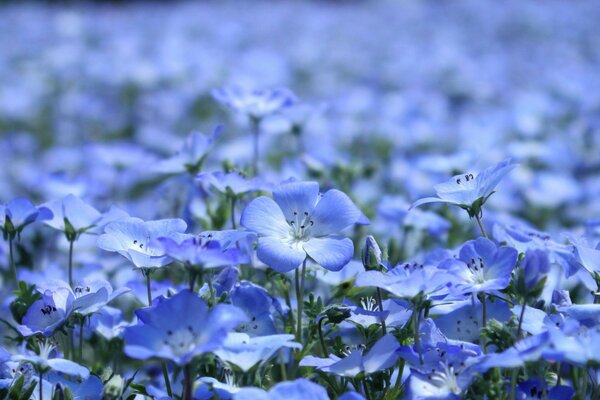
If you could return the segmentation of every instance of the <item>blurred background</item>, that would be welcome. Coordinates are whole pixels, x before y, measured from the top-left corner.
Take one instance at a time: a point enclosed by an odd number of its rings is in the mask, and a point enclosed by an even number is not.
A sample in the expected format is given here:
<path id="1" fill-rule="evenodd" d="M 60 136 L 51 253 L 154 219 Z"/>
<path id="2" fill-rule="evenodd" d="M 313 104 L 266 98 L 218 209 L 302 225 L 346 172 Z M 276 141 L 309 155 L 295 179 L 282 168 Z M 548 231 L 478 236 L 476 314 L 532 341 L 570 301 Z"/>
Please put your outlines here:
<path id="1" fill-rule="evenodd" d="M 223 1 L 201 2 L 120 2 L 2 3 L 0 9 L 0 202 L 26 194 L 41 202 L 75 193 L 100 207 L 116 203 L 148 218 L 174 214 L 155 201 L 178 195 L 177 183 L 168 183 L 151 168 L 158 161 L 176 153 L 191 130 L 210 133 L 216 124 L 224 124 L 224 132 L 204 168 L 211 172 L 225 164 L 245 168 L 252 154 L 247 120 L 220 107 L 210 96 L 211 89 L 233 83 L 258 88 L 287 87 L 312 109 L 299 138 L 293 135 L 289 116 L 277 115 L 263 122 L 263 153 L 271 166 L 264 175 L 273 182 L 294 176 L 300 179 L 313 178 L 348 191 L 372 215 L 385 196 L 397 196 L 408 203 L 433 191 L 431 186 L 458 172 L 476 170 L 510 155 L 522 164 L 491 202 L 498 213 L 517 215 L 544 229 L 578 226 L 600 213 L 600 174 L 600 4 L 596 1 L 460 1 Z"/>

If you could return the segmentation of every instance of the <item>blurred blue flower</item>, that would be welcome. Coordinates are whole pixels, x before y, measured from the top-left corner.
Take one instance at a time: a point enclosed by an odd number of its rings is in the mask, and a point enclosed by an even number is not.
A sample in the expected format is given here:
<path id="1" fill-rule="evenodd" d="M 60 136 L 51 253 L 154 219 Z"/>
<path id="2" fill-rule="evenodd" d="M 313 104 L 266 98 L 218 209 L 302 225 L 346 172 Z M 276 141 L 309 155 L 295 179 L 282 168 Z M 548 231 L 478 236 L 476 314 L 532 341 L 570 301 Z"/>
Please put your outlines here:
<path id="1" fill-rule="evenodd" d="M 180 366 L 186 365 L 195 357 L 207 352 L 213 351 L 222 346 L 227 333 L 246 319 L 242 311 L 233 306 L 221 304 L 210 310 L 204 301 L 195 294 L 188 290 L 183 290 L 174 296 L 159 302 L 151 307 L 135 310 L 140 324 L 125 328 L 124 338 L 125 344 L 124 352 L 130 357 L 138 359 L 148 359 L 154 357 L 173 361 Z"/>
<path id="2" fill-rule="evenodd" d="M 308 398 L 312 400 L 330 400 L 325 388 L 317 384 L 302 378 L 291 381 L 287 381 L 281 382 L 275 385 L 267 392 L 258 388 L 243 388 L 234 395 L 234 400 L 278 400 L 282 399 L 291 400 L 305 400 Z"/>
<path id="3" fill-rule="evenodd" d="M 515 399 L 520 400 L 534 400 L 544 398 L 542 399 L 555 400 L 570 400 L 575 394 L 575 390 L 572 388 L 564 385 L 551 387 L 546 383 L 546 381 L 538 377 L 534 377 L 518 384 L 515 393 Z"/>
<path id="4" fill-rule="evenodd" d="M 67 239 L 71 241 L 76 239 L 82 233 L 89 232 L 100 225 L 102 217 L 101 213 L 93 207 L 82 201 L 79 197 L 70 194 L 62 199 L 43 204 L 44 207 L 50 210 L 52 214 L 52 218 L 44 221 L 45 224 L 55 229 L 63 232 L 67 235 Z"/>
<path id="5" fill-rule="evenodd" d="M 44 221 L 50 219 L 53 215 L 51 210 L 44 206 L 36 207 L 29 199 L 22 197 L 14 199 L 5 205 L 0 205 L 0 230 L 2 230 L 5 241 L 9 236 L 12 238 L 19 237 L 24 228 L 28 225 L 36 221 Z"/>
<path id="6" fill-rule="evenodd" d="M 45 342 L 40 342 L 38 345 L 37 353 L 27 350 L 21 354 L 13 355 L 11 360 L 19 362 L 26 362 L 31 364 L 40 372 L 45 373 L 51 371 L 59 372 L 70 376 L 74 376 L 83 379 L 87 379 L 90 375 L 88 369 L 72 361 L 58 357 L 55 346 Z"/>
<path id="7" fill-rule="evenodd" d="M 239 283 L 232 289 L 230 297 L 231 303 L 246 314 L 246 321 L 242 322 L 236 329 L 237 332 L 242 332 L 254 336 L 258 336 L 271 335 L 276 333 L 272 312 L 275 306 L 273 297 L 263 288 L 250 282 L 243 281 Z"/>
<path id="8" fill-rule="evenodd" d="M 259 119 L 276 112 L 297 102 L 296 96 L 290 90 L 285 88 L 267 89 L 251 89 L 238 85 L 232 85 L 212 90 L 212 95 L 215 100 L 237 112 L 243 113 L 253 118 Z"/>
<path id="9" fill-rule="evenodd" d="M 258 191 L 266 191 L 272 189 L 272 185 L 259 177 L 249 178 L 238 172 L 229 172 L 227 173 L 218 171 L 220 172 L 204 173 L 198 174 L 196 177 L 196 181 L 200 183 L 205 184 L 223 194 L 228 194 L 238 197 L 245 194 Z"/>
<path id="10" fill-rule="evenodd" d="M 241 252 L 238 248 L 234 247 L 226 248 L 217 240 L 205 239 L 199 236 L 188 234 L 180 235 L 175 239 L 171 237 L 159 237 L 157 240 L 162 246 L 164 253 L 173 259 L 177 260 L 191 266 L 196 266 L 209 269 L 226 266 L 237 265 L 250 262 L 249 256 Z"/>
<path id="11" fill-rule="evenodd" d="M 259 259 L 278 272 L 285 272 L 298 268 L 308 256 L 324 268 L 331 270 L 339 270 L 351 260 L 354 252 L 352 240 L 334 235 L 358 222 L 363 214 L 343 192 L 334 189 L 327 191 L 324 195 L 319 194 L 319 185 L 315 182 L 291 182 L 280 185 L 273 190 L 273 199 L 262 196 L 255 199 L 245 208 L 241 218 L 241 225 L 259 235 L 257 253 Z"/>

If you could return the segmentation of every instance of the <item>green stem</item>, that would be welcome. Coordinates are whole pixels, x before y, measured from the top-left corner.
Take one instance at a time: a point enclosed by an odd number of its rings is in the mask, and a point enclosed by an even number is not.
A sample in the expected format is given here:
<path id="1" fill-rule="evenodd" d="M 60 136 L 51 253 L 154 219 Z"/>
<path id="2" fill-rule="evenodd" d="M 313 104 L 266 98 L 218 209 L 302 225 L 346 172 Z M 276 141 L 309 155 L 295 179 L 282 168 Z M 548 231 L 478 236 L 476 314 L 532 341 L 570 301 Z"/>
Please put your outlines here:
<path id="1" fill-rule="evenodd" d="M 151 270 L 149 269 L 142 269 L 142 273 L 144 277 L 145 275 L 146 281 L 147 296 L 149 308 L 152 304 L 151 284 Z"/>
<path id="2" fill-rule="evenodd" d="M 527 303 L 527 299 L 524 299 L 521 312 L 520 313 L 518 324 L 517 337 L 517 339 L 520 338 L 521 333 L 522 329 L 522 325 L 524 317 L 526 307 Z"/>
<path id="3" fill-rule="evenodd" d="M 184 368 L 184 389 L 183 400 L 192 400 L 192 394 L 193 384 L 191 371 L 191 367 L 188 363 Z"/>
<path id="4" fill-rule="evenodd" d="M 405 360 L 401 360 L 399 365 L 399 369 L 397 378 L 394 387 L 394 395 L 398 396 L 402 380 L 403 372 L 405 364 Z"/>
<path id="5" fill-rule="evenodd" d="M 73 246 L 74 242 L 73 240 L 69 240 L 69 251 L 68 268 L 68 272 L 69 286 L 73 288 L 73 278 L 72 274 L 73 264 Z"/>
<path id="6" fill-rule="evenodd" d="M 298 343 L 302 344 L 302 337 L 303 307 L 304 287 L 306 270 L 307 258 L 303 262 L 301 276 L 298 276 L 298 269 L 296 269 L 296 286 L 297 308 L 297 323 L 296 338 Z"/>
<path id="7" fill-rule="evenodd" d="M 165 361 L 161 361 L 161 367 L 164 379 L 167 392 L 168 396 L 172 398 L 173 397 L 172 390 L 169 377 L 167 366 Z"/>
<path id="8" fill-rule="evenodd" d="M 483 328 L 484 330 L 487 325 L 487 304 L 486 297 L 485 293 L 479 293 L 478 297 L 482 304 L 482 330 Z M 487 342 L 486 337 L 484 332 L 483 338 L 482 336 L 484 354 L 486 352 L 487 348 Z"/>
<path id="9" fill-rule="evenodd" d="M 39 396 L 40 400 L 44 399 L 43 398 L 43 375 L 40 369 L 39 376 L 39 380 L 38 384 L 39 386 Z"/>
<path id="10" fill-rule="evenodd" d="M 197 273 L 194 268 L 190 267 L 188 267 L 189 277 L 189 287 L 190 291 L 194 292 L 195 288 L 195 284 L 197 276 Z"/>
<path id="11" fill-rule="evenodd" d="M 82 318 L 80 323 L 79 336 L 79 349 L 78 354 L 80 363 L 83 363 L 83 336 L 84 324 L 85 320 L 86 319 Z"/>
<path id="12" fill-rule="evenodd" d="M 253 160 L 252 162 L 253 172 L 256 177 L 259 173 L 258 162 L 259 164 L 259 147 L 260 125 L 260 119 L 255 117 L 251 117 L 252 130 L 253 138 Z"/>
<path id="13" fill-rule="evenodd" d="M 381 289 L 377 286 L 376 293 L 376 298 L 378 306 L 379 312 L 383 314 L 383 309 L 382 298 Z M 387 331 L 386 326 L 385 317 L 381 316 L 381 324 L 383 335 L 386 335 Z"/>
<path id="14" fill-rule="evenodd" d="M 12 235 L 8 234 L 9 251 L 10 263 L 16 287 L 17 285 L 18 287 L 18 278 L 16 266 L 14 260 L 13 239 Z"/>
<path id="15" fill-rule="evenodd" d="M 233 229 L 237 229 L 237 225 L 235 215 L 235 208 L 236 198 L 235 196 L 231 196 L 230 199 L 230 212 L 231 222 Z"/>
<path id="16" fill-rule="evenodd" d="M 478 214 L 476 214 L 475 217 L 481 232 L 483 237 L 488 238 L 488 236 L 485 230 L 481 220 L 481 216 Z"/>
<path id="17" fill-rule="evenodd" d="M 420 312 L 417 308 L 413 311 L 414 329 L 414 342 L 418 352 L 420 365 L 423 365 L 423 359 L 421 345 L 419 330 L 420 320 Z"/>
<path id="18" fill-rule="evenodd" d="M 371 394 L 368 388 L 367 379 L 363 379 L 363 389 L 364 387 L 365 396 L 367 400 L 371 400 L 372 399 Z"/>
<path id="19" fill-rule="evenodd" d="M 582 383 L 580 392 L 581 398 L 581 400 L 586 400 L 587 389 L 588 383 L 588 379 L 587 370 L 586 368 L 582 368 Z"/>
<path id="20" fill-rule="evenodd" d="M 215 306 L 216 304 L 216 297 L 215 292 L 212 281 L 212 276 L 209 276 L 207 280 L 207 284 L 208 284 L 211 302 L 211 306 Z"/>
<path id="21" fill-rule="evenodd" d="M 518 371 L 518 369 L 516 368 L 511 371 L 510 391 L 510 400 L 515 400 L 516 382 Z"/>
<path id="22" fill-rule="evenodd" d="M 318 322 L 318 332 L 322 355 L 324 358 L 328 357 L 327 347 L 326 346 L 322 330 L 322 324 L 325 318 L 321 317 Z"/>

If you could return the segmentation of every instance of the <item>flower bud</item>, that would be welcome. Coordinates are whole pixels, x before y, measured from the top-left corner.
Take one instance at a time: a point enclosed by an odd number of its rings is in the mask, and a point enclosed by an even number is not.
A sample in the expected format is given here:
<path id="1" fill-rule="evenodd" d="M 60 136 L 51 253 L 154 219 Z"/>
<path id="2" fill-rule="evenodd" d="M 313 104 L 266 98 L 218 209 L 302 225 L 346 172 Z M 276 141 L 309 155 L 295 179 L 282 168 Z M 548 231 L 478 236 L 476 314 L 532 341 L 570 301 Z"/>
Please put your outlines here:
<path id="1" fill-rule="evenodd" d="M 365 240 L 365 245 L 362 252 L 362 262 L 366 270 L 379 270 L 382 263 L 382 252 L 378 244 L 372 235 L 368 235 Z"/>

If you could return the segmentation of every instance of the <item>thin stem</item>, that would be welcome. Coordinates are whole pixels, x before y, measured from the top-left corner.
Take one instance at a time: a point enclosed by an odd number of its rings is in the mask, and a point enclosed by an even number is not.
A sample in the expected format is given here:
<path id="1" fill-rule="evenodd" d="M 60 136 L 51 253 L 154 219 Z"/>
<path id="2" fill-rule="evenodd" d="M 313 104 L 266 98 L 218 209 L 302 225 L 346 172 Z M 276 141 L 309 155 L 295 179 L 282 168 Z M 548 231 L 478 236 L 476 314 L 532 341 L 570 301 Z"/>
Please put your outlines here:
<path id="1" fill-rule="evenodd" d="M 17 287 L 18 285 L 18 278 L 16 266 L 14 260 L 13 239 L 12 235 L 8 234 L 9 251 L 10 263 L 12 272 L 14 277 L 14 280 Z"/>
<path id="2" fill-rule="evenodd" d="M 73 261 L 73 246 L 74 242 L 73 240 L 69 240 L 69 251 L 68 270 L 68 275 L 69 283 L 70 287 L 73 287 L 73 279 L 72 275 Z"/>
<path id="3" fill-rule="evenodd" d="M 236 198 L 235 196 L 231 196 L 230 199 L 230 212 L 231 222 L 233 229 L 237 229 L 237 225 L 235 215 L 235 208 Z"/>
<path id="4" fill-rule="evenodd" d="M 251 117 L 251 121 L 253 138 L 253 161 L 252 165 L 254 174 L 256 177 L 259 173 L 258 163 L 259 161 L 259 147 L 260 125 L 260 119 L 255 117 Z"/>
<path id="5" fill-rule="evenodd" d="M 398 375 L 396 381 L 394 385 L 394 394 L 397 395 L 399 394 L 400 386 L 402 382 L 403 371 L 404 369 L 405 364 L 405 360 L 401 359 L 399 366 Z"/>
<path id="6" fill-rule="evenodd" d="M 195 284 L 197 277 L 197 273 L 194 268 L 190 267 L 188 268 L 189 274 L 189 287 L 192 292 L 195 290 Z"/>
<path id="7" fill-rule="evenodd" d="M 328 355 L 327 348 L 325 344 L 324 338 L 322 330 L 322 324 L 325 318 L 321 317 L 318 322 L 318 332 L 322 355 L 325 359 Z"/>
<path id="8" fill-rule="evenodd" d="M 43 398 L 43 375 L 40 369 L 39 376 L 39 383 L 38 381 L 39 389 L 39 396 L 40 400 L 44 399 Z"/>
<path id="9" fill-rule="evenodd" d="M 148 301 L 149 308 L 152 304 L 151 283 L 151 270 L 147 269 L 142 269 L 142 274 L 145 276 L 146 280 L 147 297 Z"/>
<path id="10" fill-rule="evenodd" d="M 211 302 L 211 306 L 214 306 L 216 303 L 216 296 L 212 281 L 212 277 L 210 275 L 207 280 L 207 284 L 208 284 Z"/>
<path id="11" fill-rule="evenodd" d="M 306 270 L 307 258 L 303 261 L 301 276 L 298 278 L 298 269 L 296 269 L 296 285 L 297 307 L 297 314 L 298 316 L 297 321 L 297 325 L 296 338 L 298 343 L 302 344 L 302 327 L 303 317 L 302 319 L 303 311 L 303 307 L 304 287 Z"/>
<path id="12" fill-rule="evenodd" d="M 419 359 L 420 364 L 423 365 L 423 359 L 421 345 L 419 329 L 420 321 L 420 312 L 417 308 L 413 311 L 414 327 L 414 337 L 415 345 L 417 348 Z"/>
<path id="13" fill-rule="evenodd" d="M 376 298 L 378 306 L 379 312 L 383 314 L 383 309 L 382 298 L 381 289 L 377 286 L 376 293 Z M 386 326 L 385 317 L 381 316 L 381 324 L 383 335 L 386 335 L 387 331 Z"/>
<path id="14" fill-rule="evenodd" d="M 184 368 L 184 389 L 183 400 L 192 400 L 192 394 L 193 384 L 191 371 L 191 367 L 188 363 Z"/>
<path id="15" fill-rule="evenodd" d="M 86 319 L 82 318 L 80 323 L 79 336 L 79 346 L 78 357 L 80 362 L 82 363 L 83 361 L 83 333 L 85 320 Z"/>
<path id="16" fill-rule="evenodd" d="M 371 400 L 372 399 L 371 394 L 368 388 L 367 379 L 363 379 L 363 389 L 364 387 L 365 396 L 367 400 Z"/>
<path id="17" fill-rule="evenodd" d="M 164 379 L 167 392 L 168 396 L 172 398 L 173 397 L 172 392 L 167 366 L 165 361 L 161 361 L 161 367 Z"/>
<path id="18" fill-rule="evenodd" d="M 582 383 L 580 391 L 581 399 L 581 400 L 585 400 L 586 398 L 588 382 L 587 368 L 583 368 L 582 371 Z"/>
<path id="19" fill-rule="evenodd" d="M 485 230 L 481 220 L 481 216 L 478 214 L 476 214 L 475 217 L 481 232 L 483 237 L 488 238 L 488 236 Z"/>
<path id="20" fill-rule="evenodd" d="M 486 297 L 485 293 L 480 293 L 479 292 L 478 297 L 482 304 L 482 329 L 485 329 L 487 325 L 487 304 Z M 484 353 L 486 352 L 487 348 L 487 342 L 485 334 L 485 332 L 482 339 L 483 343 L 482 342 L 483 346 Z"/>
<path id="21" fill-rule="evenodd" d="M 522 330 L 522 324 L 524 317 L 527 302 L 526 299 L 525 299 L 522 306 L 522 310 L 521 310 L 518 323 L 517 338 L 519 338 Z"/>
<path id="22" fill-rule="evenodd" d="M 510 391 L 510 400 L 515 400 L 516 382 L 518 371 L 518 369 L 513 369 L 511 372 Z"/>

